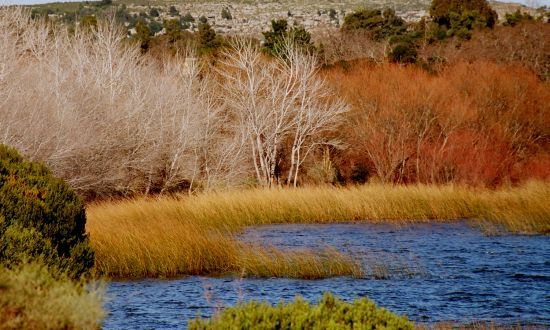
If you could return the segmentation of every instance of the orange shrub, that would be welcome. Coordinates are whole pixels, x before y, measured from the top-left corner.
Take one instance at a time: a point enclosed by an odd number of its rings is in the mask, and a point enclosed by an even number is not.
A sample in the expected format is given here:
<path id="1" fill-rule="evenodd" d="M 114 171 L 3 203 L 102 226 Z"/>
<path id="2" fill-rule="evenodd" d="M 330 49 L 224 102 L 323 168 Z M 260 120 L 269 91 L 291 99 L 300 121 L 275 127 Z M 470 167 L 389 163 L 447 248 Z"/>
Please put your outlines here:
<path id="1" fill-rule="evenodd" d="M 390 64 L 374 66 L 365 62 L 359 63 L 347 70 L 331 68 L 325 72 L 328 79 L 346 98 L 353 108 L 348 118 L 343 136 L 350 148 L 339 154 L 335 161 L 345 179 L 350 180 L 355 167 L 366 167 L 371 175 L 384 182 L 460 183 L 493 186 L 508 182 L 517 182 L 532 178 L 548 178 L 550 174 L 549 160 L 550 90 L 547 84 L 538 80 L 535 74 L 524 68 L 514 65 L 501 65 L 485 61 L 477 61 L 472 63 L 460 62 L 448 66 L 436 77 L 416 67 L 407 67 Z"/>

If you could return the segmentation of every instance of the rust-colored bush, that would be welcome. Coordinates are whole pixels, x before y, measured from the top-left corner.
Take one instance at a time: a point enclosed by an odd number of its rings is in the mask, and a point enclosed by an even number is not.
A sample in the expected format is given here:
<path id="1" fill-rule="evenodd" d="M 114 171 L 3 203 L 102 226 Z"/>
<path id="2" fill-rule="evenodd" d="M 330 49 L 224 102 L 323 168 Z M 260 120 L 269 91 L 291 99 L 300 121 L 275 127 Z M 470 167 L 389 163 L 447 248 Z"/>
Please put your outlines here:
<path id="1" fill-rule="evenodd" d="M 358 168 L 365 168 L 370 175 L 384 182 L 460 183 L 491 186 L 509 182 L 513 183 L 532 178 L 544 179 L 549 177 L 549 166 L 550 89 L 529 70 L 513 64 L 505 65 L 484 61 L 476 61 L 472 63 L 460 62 L 447 66 L 436 76 L 412 66 L 406 67 L 389 64 L 374 66 L 368 63 L 359 63 L 347 70 L 331 69 L 326 71 L 327 77 L 351 104 L 352 108 L 343 132 L 349 148 L 335 159 L 340 172 L 347 181 L 354 181 L 351 174 Z"/>

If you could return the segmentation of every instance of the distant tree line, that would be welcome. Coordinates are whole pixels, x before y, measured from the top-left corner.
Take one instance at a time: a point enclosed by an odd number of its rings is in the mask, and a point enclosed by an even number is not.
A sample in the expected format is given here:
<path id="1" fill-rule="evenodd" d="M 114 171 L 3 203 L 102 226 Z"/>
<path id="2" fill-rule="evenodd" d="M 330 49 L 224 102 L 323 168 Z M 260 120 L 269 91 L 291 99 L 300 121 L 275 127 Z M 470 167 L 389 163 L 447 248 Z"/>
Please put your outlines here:
<path id="1" fill-rule="evenodd" d="M 362 33 L 375 43 L 388 44 L 383 53 L 390 61 L 401 63 L 417 63 L 427 68 L 431 68 L 441 60 L 436 57 L 422 60 L 419 50 L 427 45 L 446 41 L 450 39 L 471 40 L 473 32 L 494 28 L 498 20 L 497 14 L 485 0 L 433 0 L 429 10 L 430 18 L 416 23 L 407 23 L 391 9 L 359 9 L 345 16 L 341 28 L 341 39 L 350 41 Z M 93 5 L 79 6 L 78 12 L 68 12 L 61 16 L 65 22 L 74 22 L 79 16 L 79 24 L 84 27 L 95 27 L 98 19 L 106 15 L 110 10 L 115 9 L 116 20 L 136 32 L 129 38 L 139 43 L 143 52 L 161 52 L 166 47 L 174 53 L 181 52 L 191 44 L 195 45 L 197 54 L 201 56 L 217 53 L 220 48 L 228 44 L 224 37 L 217 33 L 204 16 L 196 18 L 189 13 L 182 14 L 174 5 L 166 8 L 150 7 L 148 11 L 130 15 L 125 5 L 116 6 L 109 0 L 105 0 Z M 326 58 L 327 54 L 336 50 L 327 48 L 334 47 L 324 40 L 315 41 L 313 36 L 302 25 L 292 24 L 286 19 L 276 19 L 271 22 L 270 30 L 263 33 L 263 49 L 266 54 L 276 56 L 283 44 L 289 39 L 302 50 L 310 54 L 316 53 L 320 58 Z M 507 14 L 502 25 L 510 26 L 542 19 L 548 15 L 546 8 L 540 8 L 538 18 L 519 11 Z M 232 21 L 233 17 L 229 7 L 222 7 L 221 18 Z M 331 9 L 318 14 L 328 13 L 331 20 L 338 20 L 336 9 Z M 33 9 L 34 16 L 47 14 L 43 9 Z M 162 10 L 166 12 L 165 19 L 160 20 Z M 294 15 L 289 11 L 289 20 Z"/>

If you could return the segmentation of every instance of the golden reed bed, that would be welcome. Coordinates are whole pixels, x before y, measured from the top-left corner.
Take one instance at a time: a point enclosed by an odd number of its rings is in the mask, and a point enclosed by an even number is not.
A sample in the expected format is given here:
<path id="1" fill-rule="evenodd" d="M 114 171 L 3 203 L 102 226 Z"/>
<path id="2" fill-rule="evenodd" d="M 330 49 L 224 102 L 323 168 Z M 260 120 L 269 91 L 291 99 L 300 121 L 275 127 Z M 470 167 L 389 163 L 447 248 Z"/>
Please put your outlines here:
<path id="1" fill-rule="evenodd" d="M 195 196 L 143 197 L 127 200 L 92 204 L 87 207 L 87 227 L 96 256 L 96 271 L 100 274 L 115 277 L 155 277 L 199 274 L 210 275 L 231 273 L 240 276 L 314 278 L 345 275 L 363 276 L 361 266 L 350 257 L 333 249 L 284 251 L 269 246 L 240 242 L 235 236 L 247 226 L 282 223 L 320 223 L 354 221 L 389 222 L 401 225 L 417 222 L 450 221 L 454 219 L 469 219 L 490 232 L 505 230 L 521 234 L 550 233 L 550 183 L 532 182 L 519 187 L 501 188 L 497 190 L 451 186 L 397 186 L 369 185 L 346 188 L 323 187 L 290 189 L 258 189 L 200 194 Z"/>

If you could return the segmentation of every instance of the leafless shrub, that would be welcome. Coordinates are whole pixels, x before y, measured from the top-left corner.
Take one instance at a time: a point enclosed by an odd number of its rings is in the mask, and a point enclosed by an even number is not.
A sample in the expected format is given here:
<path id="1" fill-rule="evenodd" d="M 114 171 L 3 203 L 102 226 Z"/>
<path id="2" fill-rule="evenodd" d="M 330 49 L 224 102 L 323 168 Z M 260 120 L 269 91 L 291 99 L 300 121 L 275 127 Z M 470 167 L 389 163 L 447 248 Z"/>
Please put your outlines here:
<path id="1" fill-rule="evenodd" d="M 377 42 L 372 40 L 372 37 L 368 31 L 341 31 L 335 28 L 327 28 L 322 30 L 317 30 L 313 35 L 316 44 L 320 46 L 320 51 L 319 59 L 323 65 L 331 65 L 343 61 L 349 61 L 361 59 L 369 59 L 375 62 L 383 62 L 389 45 L 386 41 Z"/>
<path id="2" fill-rule="evenodd" d="M 289 178 L 297 183 L 300 166 L 312 147 L 321 142 L 319 134 L 330 128 L 339 115 L 347 109 L 344 103 L 335 98 L 316 73 L 316 59 L 301 54 L 289 45 L 285 60 L 267 60 L 250 44 L 240 40 L 226 55 L 225 68 L 230 71 L 213 70 L 214 66 L 196 60 L 192 53 L 155 58 L 142 55 L 137 46 L 129 42 L 113 20 L 101 21 L 96 27 L 79 29 L 73 32 L 38 21 L 31 20 L 28 12 L 18 7 L 0 10 L 0 106 L 0 142 L 16 147 L 29 158 L 46 162 L 58 176 L 65 178 L 76 190 L 87 198 L 213 188 L 238 185 L 255 172 L 260 183 L 272 185 L 281 144 L 288 140 L 295 141 L 290 151 L 292 162 Z"/>
<path id="3" fill-rule="evenodd" d="M 226 179 L 225 174 L 236 173 L 232 161 L 239 153 L 232 152 L 239 146 L 229 139 L 220 136 L 224 118 L 221 104 L 212 93 L 212 84 L 210 75 L 199 76 L 200 69 L 191 53 L 161 62 L 142 57 L 137 48 L 126 41 L 124 35 L 113 21 L 101 22 L 94 30 L 78 30 L 71 34 L 65 30 L 30 20 L 28 13 L 21 9 L 1 9 L 0 14 L 0 38 L 3 46 L 0 50 L 0 141 L 18 148 L 31 159 L 45 161 L 57 175 L 64 177 L 72 186 L 84 195 L 105 196 L 116 194 L 148 193 L 188 188 L 194 183 L 209 188 Z"/>

